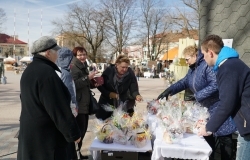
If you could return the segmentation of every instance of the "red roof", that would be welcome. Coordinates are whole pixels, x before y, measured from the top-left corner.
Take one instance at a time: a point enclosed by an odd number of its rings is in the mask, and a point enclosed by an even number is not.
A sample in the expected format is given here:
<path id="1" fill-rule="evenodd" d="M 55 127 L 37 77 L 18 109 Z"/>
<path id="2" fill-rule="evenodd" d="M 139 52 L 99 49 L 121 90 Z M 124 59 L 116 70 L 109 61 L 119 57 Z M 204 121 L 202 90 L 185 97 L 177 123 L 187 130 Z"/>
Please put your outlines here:
<path id="1" fill-rule="evenodd" d="M 14 42 L 14 37 L 4 34 L 0 34 L 0 43 L 4 43 L 15 44 L 27 44 L 27 43 L 20 40 L 16 38 Z"/>

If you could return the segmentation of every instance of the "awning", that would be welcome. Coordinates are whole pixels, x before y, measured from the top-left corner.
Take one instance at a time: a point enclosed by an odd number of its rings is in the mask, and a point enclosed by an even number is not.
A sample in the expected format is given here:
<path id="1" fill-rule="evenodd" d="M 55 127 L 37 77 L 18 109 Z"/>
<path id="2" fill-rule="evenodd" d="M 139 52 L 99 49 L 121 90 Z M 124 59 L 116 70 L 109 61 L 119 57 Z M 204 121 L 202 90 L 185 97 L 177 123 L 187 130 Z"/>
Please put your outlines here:
<path id="1" fill-rule="evenodd" d="M 18 61 L 23 62 L 27 62 L 28 63 L 32 61 L 33 59 L 33 57 L 29 57 L 28 56 L 24 57 Z"/>
<path id="2" fill-rule="evenodd" d="M 4 58 L 4 62 L 15 62 L 15 59 L 11 57 L 7 57 L 9 58 Z"/>
<path id="3" fill-rule="evenodd" d="M 173 48 L 164 54 L 162 58 L 160 59 L 163 60 L 172 60 L 176 57 L 178 56 L 178 47 L 174 47 L 176 48 Z"/>

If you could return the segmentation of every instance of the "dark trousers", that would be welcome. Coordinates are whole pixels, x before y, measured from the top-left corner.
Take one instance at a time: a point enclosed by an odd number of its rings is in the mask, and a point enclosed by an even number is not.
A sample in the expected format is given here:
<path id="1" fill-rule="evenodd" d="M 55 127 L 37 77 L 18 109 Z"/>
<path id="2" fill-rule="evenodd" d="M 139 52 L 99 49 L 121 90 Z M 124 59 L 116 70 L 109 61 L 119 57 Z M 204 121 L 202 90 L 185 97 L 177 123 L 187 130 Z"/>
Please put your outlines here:
<path id="1" fill-rule="evenodd" d="M 209 158 L 211 160 L 215 159 L 214 158 L 215 146 L 215 137 L 212 135 L 208 136 L 204 136 L 204 138 L 212 149 L 212 152 Z"/>
<path id="2" fill-rule="evenodd" d="M 233 143 L 232 134 L 229 135 L 216 137 L 218 138 L 218 141 L 220 145 L 221 156 L 221 160 L 233 160 L 235 156 L 235 153 L 233 151 Z"/>
<path id="3" fill-rule="evenodd" d="M 81 114 L 81 113 L 77 115 L 76 120 L 78 125 L 81 132 L 81 139 L 79 143 L 78 144 L 78 149 L 81 150 L 82 144 L 83 139 L 87 131 L 88 125 L 89 115 L 87 114 Z"/>

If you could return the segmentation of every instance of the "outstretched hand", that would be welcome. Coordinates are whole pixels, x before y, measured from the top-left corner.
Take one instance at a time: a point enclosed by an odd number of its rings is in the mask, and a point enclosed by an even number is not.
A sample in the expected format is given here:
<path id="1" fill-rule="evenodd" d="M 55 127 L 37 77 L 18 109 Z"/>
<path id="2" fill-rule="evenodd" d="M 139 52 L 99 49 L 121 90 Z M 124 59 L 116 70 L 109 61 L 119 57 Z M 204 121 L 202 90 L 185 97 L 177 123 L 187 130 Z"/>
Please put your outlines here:
<path id="1" fill-rule="evenodd" d="M 137 101 L 141 102 L 143 99 L 141 95 L 137 95 L 136 97 L 136 101 Z"/>
<path id="2" fill-rule="evenodd" d="M 166 90 L 157 97 L 157 100 L 162 99 L 166 97 L 167 100 L 168 98 L 168 97 L 171 93 L 171 91 L 168 87 Z"/>

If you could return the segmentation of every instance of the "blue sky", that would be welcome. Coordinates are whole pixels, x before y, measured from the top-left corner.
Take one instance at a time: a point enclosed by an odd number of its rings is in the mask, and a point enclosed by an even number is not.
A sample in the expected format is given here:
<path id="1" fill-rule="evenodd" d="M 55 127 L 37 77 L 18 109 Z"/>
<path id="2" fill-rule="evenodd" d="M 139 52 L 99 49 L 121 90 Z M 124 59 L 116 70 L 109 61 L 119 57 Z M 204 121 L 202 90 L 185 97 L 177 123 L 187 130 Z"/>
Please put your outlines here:
<path id="1" fill-rule="evenodd" d="M 33 41 L 37 39 L 42 36 L 51 35 L 54 27 L 51 23 L 52 20 L 58 19 L 62 19 L 67 11 L 68 5 L 74 3 L 83 1 L 81 0 L 0 0 L 0 7 L 3 8 L 6 13 L 7 19 L 3 27 L 3 32 L 9 35 L 14 35 L 14 29 L 17 36 L 18 34 L 19 39 L 30 44 L 31 45 Z M 173 6 L 177 4 L 179 0 L 167 0 L 168 6 L 173 5 Z M 98 2 L 98 0 L 87 0 L 92 1 Z M 14 16 L 15 18 L 15 26 L 14 23 Z M 28 25 L 28 18 L 29 20 L 29 28 Z M 27 15 L 29 10 L 29 16 Z M 42 14 L 42 19 L 41 17 Z M 29 30 L 29 35 L 28 33 Z"/>
<path id="2" fill-rule="evenodd" d="M 0 0 L 0 7 L 4 9 L 7 17 L 7 21 L 5 23 L 3 27 L 3 32 L 9 35 L 14 35 L 14 29 L 17 36 L 18 34 L 19 39 L 25 42 L 31 43 L 42 35 L 51 35 L 54 27 L 51 23 L 51 21 L 57 19 L 57 18 L 61 19 L 67 10 L 67 5 L 73 3 L 82 1 L 80 0 Z M 15 26 L 14 23 L 14 16 L 15 18 Z M 28 18 L 29 20 L 29 26 L 28 23 Z M 29 30 L 29 35 L 28 33 Z"/>

